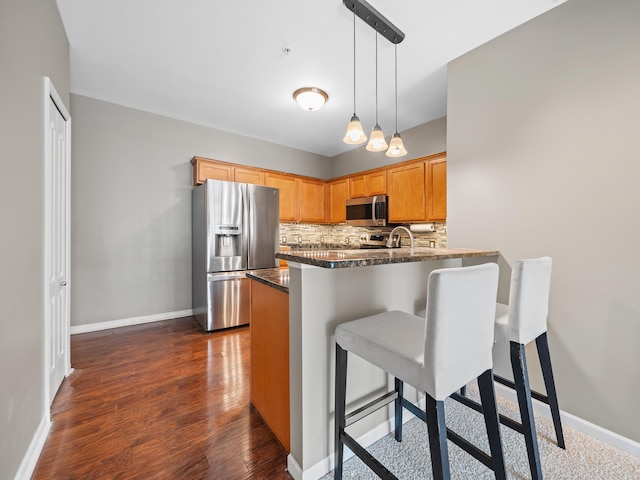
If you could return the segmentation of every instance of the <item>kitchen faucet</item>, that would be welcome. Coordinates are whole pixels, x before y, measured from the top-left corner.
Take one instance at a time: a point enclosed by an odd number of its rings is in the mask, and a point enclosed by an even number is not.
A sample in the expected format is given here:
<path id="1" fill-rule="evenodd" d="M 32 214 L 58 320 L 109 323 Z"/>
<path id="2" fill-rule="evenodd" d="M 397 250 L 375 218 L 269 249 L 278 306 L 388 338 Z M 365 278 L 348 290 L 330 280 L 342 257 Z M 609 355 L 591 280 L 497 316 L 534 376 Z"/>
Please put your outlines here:
<path id="1" fill-rule="evenodd" d="M 399 230 L 403 230 L 404 231 L 408 234 L 410 241 L 410 246 L 412 250 L 414 247 L 414 239 L 412 234 L 410 230 L 407 228 L 403 226 L 397 226 L 390 232 L 388 240 L 386 246 L 387 248 L 391 248 L 393 245 L 393 237 L 395 233 Z M 398 242 L 398 246 L 400 246 L 400 242 Z"/>

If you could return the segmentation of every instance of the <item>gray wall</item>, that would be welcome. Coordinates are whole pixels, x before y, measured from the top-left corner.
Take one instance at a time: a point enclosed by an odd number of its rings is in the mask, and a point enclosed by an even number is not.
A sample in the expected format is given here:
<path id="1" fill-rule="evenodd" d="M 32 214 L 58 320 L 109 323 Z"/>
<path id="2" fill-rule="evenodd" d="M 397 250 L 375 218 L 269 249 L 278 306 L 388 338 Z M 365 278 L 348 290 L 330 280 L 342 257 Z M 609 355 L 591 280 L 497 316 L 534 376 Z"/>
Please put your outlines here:
<path id="1" fill-rule="evenodd" d="M 0 478 L 9 479 L 14 477 L 45 411 L 43 358 L 44 344 L 43 332 L 44 322 L 43 288 L 44 180 L 43 139 L 44 123 L 43 76 L 49 76 L 62 99 L 69 107 L 69 46 L 54 0 L 3 0 L 0 5 L 0 102 L 5 112 L 0 117 L 2 173 L 0 177 L 0 222 L 2 226 L 0 284 Z"/>
<path id="2" fill-rule="evenodd" d="M 446 117 L 440 118 L 405 131 L 400 132 L 408 152 L 406 156 L 394 159 L 386 156 L 384 152 L 370 152 L 365 149 L 366 144 L 331 158 L 331 178 L 333 178 L 380 167 L 446 151 L 446 132 L 447 124 Z"/>
<path id="3" fill-rule="evenodd" d="M 77 95 L 72 95 L 71 110 L 74 126 L 72 141 L 72 273 L 74 280 L 71 314 L 71 325 L 81 325 L 133 317 L 169 313 L 191 308 L 191 209 L 192 167 L 189 161 L 194 155 L 253 166 L 262 167 L 321 178 L 330 178 L 329 158 L 313 154 Z"/>
<path id="4" fill-rule="evenodd" d="M 507 261 L 550 254 L 554 261 L 549 322 L 550 342 L 562 409 L 639 442 L 640 418 L 638 414 L 640 349 L 640 218 L 637 212 L 640 204 L 640 137 L 638 133 L 640 105 L 640 3 L 636 0 L 572 0 L 451 62 L 448 71 L 448 233 L 450 246 L 498 248 Z"/>

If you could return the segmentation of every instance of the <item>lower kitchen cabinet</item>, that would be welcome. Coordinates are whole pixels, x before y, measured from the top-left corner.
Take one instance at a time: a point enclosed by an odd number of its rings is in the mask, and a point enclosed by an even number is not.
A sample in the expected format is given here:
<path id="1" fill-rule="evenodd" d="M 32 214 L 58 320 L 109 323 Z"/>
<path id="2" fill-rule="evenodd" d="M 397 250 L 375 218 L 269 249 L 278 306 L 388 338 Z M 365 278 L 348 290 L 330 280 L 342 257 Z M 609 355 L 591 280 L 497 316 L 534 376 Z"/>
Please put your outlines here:
<path id="1" fill-rule="evenodd" d="M 262 417 L 288 452 L 290 450 L 289 349 L 289 297 L 286 293 L 255 280 L 251 280 L 251 401 Z"/>

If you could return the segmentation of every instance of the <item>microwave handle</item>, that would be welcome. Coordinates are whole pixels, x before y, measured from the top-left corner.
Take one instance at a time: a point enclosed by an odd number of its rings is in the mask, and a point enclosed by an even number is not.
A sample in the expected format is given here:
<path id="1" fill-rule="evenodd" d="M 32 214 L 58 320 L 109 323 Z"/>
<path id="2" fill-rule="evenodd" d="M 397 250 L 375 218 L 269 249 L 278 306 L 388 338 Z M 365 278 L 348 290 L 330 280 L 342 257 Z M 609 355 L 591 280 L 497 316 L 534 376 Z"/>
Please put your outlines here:
<path id="1" fill-rule="evenodd" d="M 377 200 L 377 196 L 373 196 L 372 199 L 372 211 L 373 221 L 377 224 L 376 207 Z"/>

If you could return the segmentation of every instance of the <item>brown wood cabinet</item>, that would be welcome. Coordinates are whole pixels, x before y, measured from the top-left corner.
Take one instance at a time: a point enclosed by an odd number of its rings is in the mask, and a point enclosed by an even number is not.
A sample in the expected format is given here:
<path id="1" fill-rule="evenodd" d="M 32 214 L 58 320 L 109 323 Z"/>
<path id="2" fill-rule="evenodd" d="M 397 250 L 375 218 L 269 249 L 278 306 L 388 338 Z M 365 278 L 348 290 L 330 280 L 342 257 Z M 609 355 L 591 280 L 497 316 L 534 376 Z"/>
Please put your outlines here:
<path id="1" fill-rule="evenodd" d="M 321 223 L 344 223 L 346 198 L 388 194 L 389 198 L 389 222 L 404 223 L 446 220 L 446 155 L 442 153 L 351 175 L 329 181 L 213 160 L 195 156 L 191 161 L 193 165 L 194 186 L 209 178 L 270 186 L 280 189 L 280 222 Z"/>
<path id="2" fill-rule="evenodd" d="M 194 185 L 198 185 L 202 183 L 207 179 L 212 179 L 264 185 L 264 170 L 251 167 L 247 167 L 225 162 L 199 157 L 194 157 L 191 161 L 193 165 L 193 181 Z"/>
<path id="3" fill-rule="evenodd" d="M 359 175 L 352 175 L 348 177 L 349 191 L 349 198 L 355 198 L 367 196 L 365 192 L 366 192 L 366 181 L 364 173 Z"/>
<path id="4" fill-rule="evenodd" d="M 349 197 L 349 178 L 341 178 L 343 179 L 334 180 L 327 183 L 326 197 L 327 205 L 327 222 L 332 224 L 345 223 L 346 221 L 346 201 Z"/>
<path id="5" fill-rule="evenodd" d="M 394 167 L 387 169 L 387 180 L 389 200 L 389 208 L 388 215 L 390 223 L 402 223 L 407 222 L 422 221 L 426 219 L 425 172 L 425 162 L 418 162 Z"/>
<path id="6" fill-rule="evenodd" d="M 387 178 L 386 168 L 369 173 L 358 174 L 349 176 L 349 198 L 354 198 L 377 195 L 383 195 L 387 193 L 387 186 L 386 182 Z"/>
<path id="7" fill-rule="evenodd" d="M 426 181 L 427 203 L 427 220 L 432 221 L 445 221 L 447 216 L 447 192 L 446 169 L 446 157 L 435 159 L 427 161 Z"/>
<path id="8" fill-rule="evenodd" d="M 255 168 L 247 167 L 234 167 L 234 181 L 236 182 L 253 184 L 260 185 L 264 185 L 264 181 L 265 176 L 264 171 Z"/>
<path id="9" fill-rule="evenodd" d="M 289 303 L 288 294 L 251 279 L 251 318 L 250 322 L 251 338 L 251 401 L 265 421 L 285 448 L 290 452 L 289 347 Z"/>
<path id="10" fill-rule="evenodd" d="M 280 201 L 280 222 L 294 222 L 298 221 L 299 215 L 298 185 L 296 176 L 281 174 L 273 172 L 266 172 L 265 177 L 265 185 L 279 189 L 280 193 L 279 197 Z"/>
<path id="11" fill-rule="evenodd" d="M 320 180 L 314 180 L 306 178 L 299 178 L 299 221 L 311 223 L 324 223 L 326 220 L 326 199 L 325 182 Z"/>
<path id="12" fill-rule="evenodd" d="M 214 161 L 200 157 L 193 157 L 191 162 L 194 167 L 193 170 L 193 181 L 194 185 L 198 185 L 202 183 L 207 179 L 213 179 L 227 181 L 234 181 L 233 172 L 233 165 L 220 162 Z"/>

